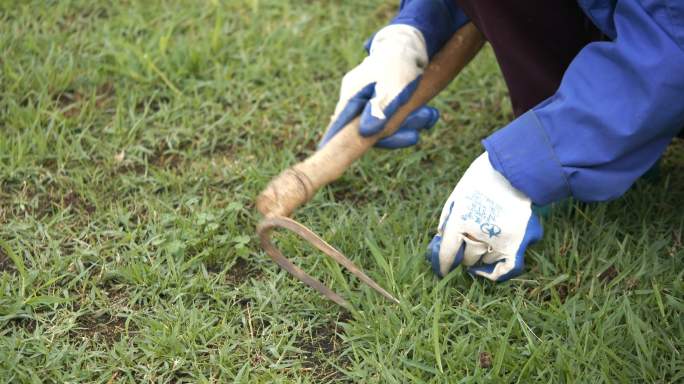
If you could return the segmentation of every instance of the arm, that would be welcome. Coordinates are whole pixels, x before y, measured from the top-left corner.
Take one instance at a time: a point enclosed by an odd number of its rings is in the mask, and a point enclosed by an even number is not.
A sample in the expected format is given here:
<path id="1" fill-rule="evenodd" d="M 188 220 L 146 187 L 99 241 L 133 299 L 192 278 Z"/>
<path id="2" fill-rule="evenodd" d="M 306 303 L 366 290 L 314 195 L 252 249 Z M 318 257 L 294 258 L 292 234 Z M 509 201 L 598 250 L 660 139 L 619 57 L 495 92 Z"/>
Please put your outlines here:
<path id="1" fill-rule="evenodd" d="M 616 36 L 613 41 L 592 43 L 586 46 L 571 63 L 556 94 L 483 141 L 493 167 L 507 178 L 514 187 L 520 190 L 538 204 L 545 204 L 571 196 L 584 201 L 600 201 L 618 197 L 659 158 L 669 142 L 684 125 L 684 20 L 674 20 L 684 17 L 684 6 L 673 3 L 647 9 L 637 0 L 618 1 L 613 14 Z M 683 8 L 673 13 L 672 7 Z"/>
<path id="2" fill-rule="evenodd" d="M 439 50 L 458 29 L 468 22 L 468 19 L 463 12 L 456 4 L 456 0 L 402 0 L 400 4 L 400 9 L 397 15 L 390 23 L 390 25 L 401 24 L 413 26 L 420 31 L 423 35 L 427 45 L 428 54 L 430 58 Z"/>
<path id="3" fill-rule="evenodd" d="M 434 54 L 468 21 L 453 0 L 402 0 L 399 12 L 389 25 L 377 32 L 365 45 L 369 55 L 364 61 L 345 75 L 342 81 L 339 100 L 329 126 L 318 147 L 323 146 L 356 116 L 361 115 L 359 133 L 366 138 L 382 131 L 387 121 L 409 98 L 414 91 L 425 67 Z M 420 131 L 428 129 L 436 123 L 439 113 L 435 108 L 422 107 L 409 116 L 398 130 L 394 134 L 379 141 L 376 146 L 387 148 L 399 148 L 413 145 L 418 142 Z"/>

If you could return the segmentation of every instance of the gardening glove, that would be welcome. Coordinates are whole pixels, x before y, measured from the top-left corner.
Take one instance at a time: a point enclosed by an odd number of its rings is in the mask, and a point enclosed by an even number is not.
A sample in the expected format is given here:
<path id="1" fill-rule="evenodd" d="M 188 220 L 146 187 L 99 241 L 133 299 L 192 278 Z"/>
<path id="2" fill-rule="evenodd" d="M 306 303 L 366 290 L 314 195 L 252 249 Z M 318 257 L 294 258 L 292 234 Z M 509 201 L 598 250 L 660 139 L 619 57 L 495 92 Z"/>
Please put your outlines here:
<path id="1" fill-rule="evenodd" d="M 420 78 L 428 63 L 428 55 L 426 43 L 421 32 L 410 25 L 394 24 L 383 28 L 374 36 L 369 50 L 369 54 L 363 62 L 345 75 L 341 84 L 340 96 L 330 125 L 319 145 L 319 149 L 353 119 L 361 113 L 359 133 L 363 136 L 371 136 L 383 130 L 387 121 L 402 104 L 406 103 L 416 88 Z M 416 144 L 419 140 L 419 132 L 432 127 L 438 119 L 440 113 L 434 108 L 423 106 L 409 115 L 395 133 L 378 141 L 375 146 L 386 148 L 402 148 Z"/>
<path id="2" fill-rule="evenodd" d="M 437 234 L 430 243 L 427 256 L 431 262 L 433 270 L 438 276 L 443 277 L 460 264 L 468 267 L 468 272 L 496 281 L 504 281 L 522 273 L 524 265 L 524 254 L 527 247 L 541 238 L 543 233 L 539 218 L 532 211 L 531 199 L 512 186 L 505 177 L 491 166 L 487 151 L 475 160 L 467 170 L 449 197 L 442 211 Z"/>

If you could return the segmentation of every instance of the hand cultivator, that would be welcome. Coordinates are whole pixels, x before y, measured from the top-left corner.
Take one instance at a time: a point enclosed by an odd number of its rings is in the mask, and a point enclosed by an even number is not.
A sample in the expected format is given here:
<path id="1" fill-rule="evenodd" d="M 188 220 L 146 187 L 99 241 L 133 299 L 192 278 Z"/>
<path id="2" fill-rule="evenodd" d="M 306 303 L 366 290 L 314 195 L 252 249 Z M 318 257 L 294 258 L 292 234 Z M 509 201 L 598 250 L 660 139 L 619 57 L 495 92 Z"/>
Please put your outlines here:
<path id="1" fill-rule="evenodd" d="M 471 24 L 467 24 L 459 30 L 433 59 L 423 74 L 418 86 L 407 103 L 400 107 L 387 123 L 384 130 L 380 134 L 369 137 L 363 137 L 358 134 L 359 118 L 355 119 L 345 127 L 322 148 L 303 161 L 287 169 L 269 183 L 257 198 L 256 207 L 266 217 L 256 226 L 261 246 L 274 261 L 291 274 L 323 295 L 341 306 L 349 308 L 349 303 L 339 295 L 305 272 L 290 261 L 271 243 L 271 232 L 278 227 L 292 231 L 329 256 L 366 284 L 396 304 L 400 301 L 376 283 L 344 255 L 303 225 L 289 218 L 295 209 L 310 200 L 318 189 L 339 178 L 350 165 L 372 147 L 380 139 L 394 132 L 412 111 L 428 102 L 451 82 L 451 81 L 477 53 L 483 44 L 483 38 L 478 30 Z"/>

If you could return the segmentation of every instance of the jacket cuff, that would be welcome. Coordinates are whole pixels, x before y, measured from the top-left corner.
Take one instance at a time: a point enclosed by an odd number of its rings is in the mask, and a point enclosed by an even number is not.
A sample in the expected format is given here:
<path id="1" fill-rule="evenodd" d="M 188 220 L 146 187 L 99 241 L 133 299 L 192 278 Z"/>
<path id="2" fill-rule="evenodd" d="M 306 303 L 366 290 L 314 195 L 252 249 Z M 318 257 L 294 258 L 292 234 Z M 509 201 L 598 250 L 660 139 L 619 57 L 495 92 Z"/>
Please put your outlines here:
<path id="1" fill-rule="evenodd" d="M 432 58 L 444 45 L 455 32 L 468 22 L 468 18 L 458 6 L 454 0 L 401 0 L 400 9 L 397 15 L 389 24 L 404 24 L 412 26 L 421 31 L 426 42 L 429 57 Z"/>
<path id="2" fill-rule="evenodd" d="M 514 187 L 527 195 L 536 205 L 545 205 L 565 198 L 571 195 L 571 190 L 561 165 L 555 153 L 544 128 L 541 124 L 534 111 L 528 111 L 503 128 L 482 141 L 493 167 L 505 177 Z"/>

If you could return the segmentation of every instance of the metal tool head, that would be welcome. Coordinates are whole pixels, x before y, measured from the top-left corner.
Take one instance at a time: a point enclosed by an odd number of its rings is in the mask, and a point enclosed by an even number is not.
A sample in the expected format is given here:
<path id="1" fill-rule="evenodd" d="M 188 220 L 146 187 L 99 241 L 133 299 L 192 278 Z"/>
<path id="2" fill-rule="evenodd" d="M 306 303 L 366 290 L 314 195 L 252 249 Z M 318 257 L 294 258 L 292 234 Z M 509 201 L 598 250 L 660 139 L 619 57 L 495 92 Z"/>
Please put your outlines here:
<path id="1" fill-rule="evenodd" d="M 257 225 L 257 231 L 261 246 L 272 259 L 285 270 L 298 279 L 317 291 L 322 295 L 343 307 L 350 309 L 350 305 L 346 300 L 316 279 L 309 275 L 289 260 L 283 254 L 271 241 L 271 232 L 276 228 L 283 228 L 293 232 L 327 255 L 364 283 L 389 300 L 398 304 L 399 300 L 397 299 L 369 277 L 357 266 L 340 252 L 303 225 L 292 219 L 280 216 L 268 216 Z"/>

